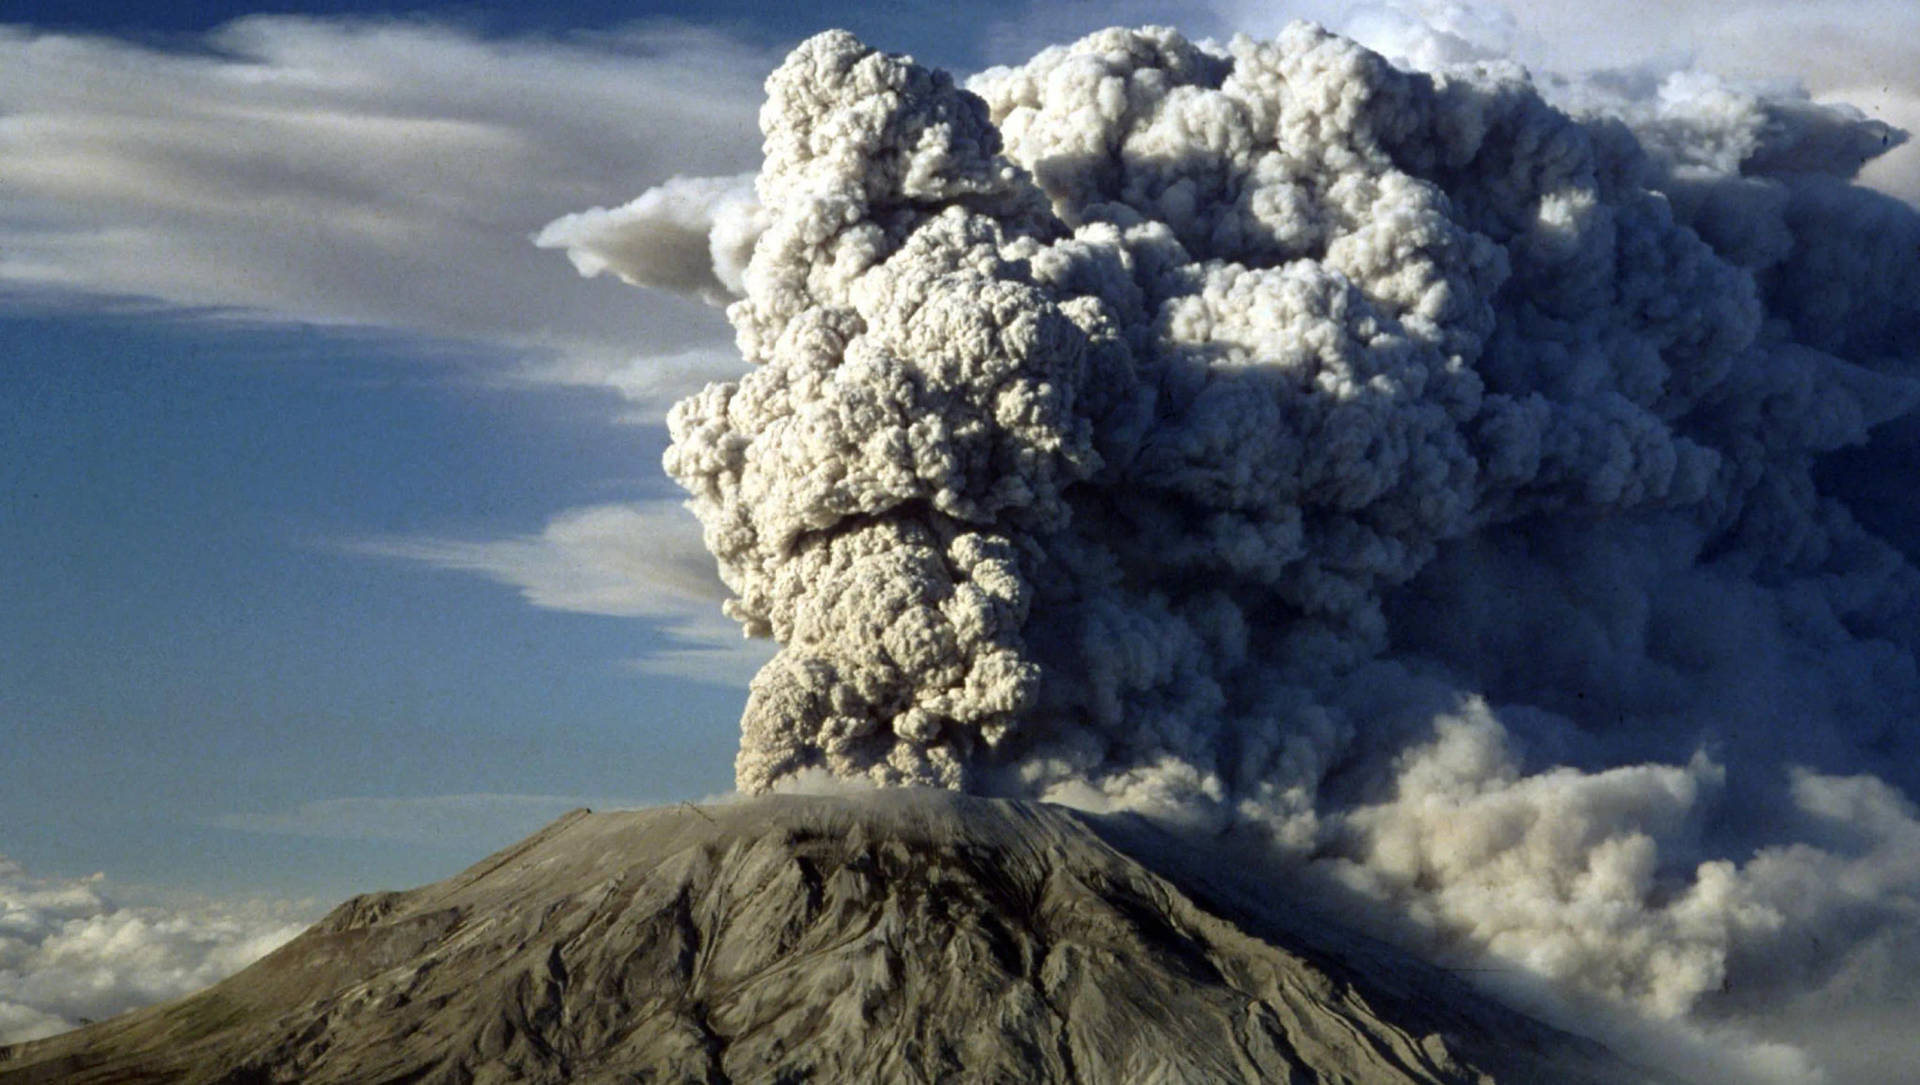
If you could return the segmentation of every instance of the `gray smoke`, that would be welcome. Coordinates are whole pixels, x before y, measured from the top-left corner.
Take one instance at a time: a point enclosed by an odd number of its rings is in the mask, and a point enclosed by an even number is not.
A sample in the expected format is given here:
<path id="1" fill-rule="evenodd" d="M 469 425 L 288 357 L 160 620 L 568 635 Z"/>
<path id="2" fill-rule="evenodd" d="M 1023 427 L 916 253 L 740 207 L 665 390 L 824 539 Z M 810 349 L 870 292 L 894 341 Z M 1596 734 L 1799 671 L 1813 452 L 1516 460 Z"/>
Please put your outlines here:
<path id="1" fill-rule="evenodd" d="M 1261 834 L 1306 878 L 1375 905 L 1380 929 L 1443 959 L 1499 963 L 1566 1001 L 1806 1043 L 1843 1074 L 1851 1067 L 1780 1023 L 1799 1013 L 1851 1020 L 1911 997 L 1920 967 L 1920 824 L 1906 795 L 1919 791 L 1920 516 L 1900 477 L 1919 461 L 1920 213 L 1850 180 L 1902 134 L 1847 110 L 1679 75 L 1652 89 L 1594 80 L 1546 100 L 1521 69 L 1497 63 L 1412 73 L 1313 25 L 1295 24 L 1274 41 L 1197 45 L 1166 29 L 1104 31 L 966 85 L 833 31 L 804 42 L 767 82 L 765 163 L 752 184 L 681 179 L 629 205 L 556 222 L 542 241 L 638 284 L 725 297 L 749 373 L 678 404 L 666 469 L 687 489 L 744 630 L 782 646 L 752 683 L 737 770 L 744 791 L 817 775 L 1038 797 Z M 1812 1073 L 1793 1050 L 1753 1047 L 1747 1071 L 1786 1079 Z"/>

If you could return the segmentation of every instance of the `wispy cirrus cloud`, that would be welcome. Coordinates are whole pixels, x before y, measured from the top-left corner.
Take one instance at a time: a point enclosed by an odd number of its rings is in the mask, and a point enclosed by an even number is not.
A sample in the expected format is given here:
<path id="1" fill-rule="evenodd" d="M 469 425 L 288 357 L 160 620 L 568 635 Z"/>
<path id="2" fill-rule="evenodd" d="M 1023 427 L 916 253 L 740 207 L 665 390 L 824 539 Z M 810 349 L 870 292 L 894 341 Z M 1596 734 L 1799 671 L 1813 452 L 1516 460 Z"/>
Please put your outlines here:
<path id="1" fill-rule="evenodd" d="M 532 243 L 543 224 L 588 205 L 615 205 L 679 172 L 734 173 L 757 157 L 760 82 L 778 57 L 715 31 L 661 22 L 600 34 L 490 38 L 430 21 L 260 17 L 243 18 L 175 51 L 111 38 L 0 27 L 0 291 L 56 299 L 70 311 L 135 305 L 177 317 L 313 322 L 477 344 L 502 378 L 608 389 L 633 406 L 632 420 L 657 424 L 665 404 L 739 367 L 723 320 L 711 307 L 666 294 L 639 295 L 610 281 L 584 282 L 565 259 Z M 376 539 L 357 549 L 475 573 L 519 588 L 536 606 L 656 620 L 670 646 L 637 662 L 640 668 L 730 684 L 762 658 L 718 613 L 719 586 L 690 519 L 664 505 L 584 508 L 562 513 L 539 535 L 476 542 L 443 538 Z"/>
<path id="2" fill-rule="evenodd" d="M 354 541 L 347 547 L 365 554 L 420 562 L 442 569 L 470 573 L 519 589 L 528 602 L 543 609 L 653 620 L 670 643 L 633 662 L 639 670 L 717 684 L 742 685 L 771 654 L 771 644 L 743 639 L 737 624 L 721 615 L 720 604 L 729 594 L 715 572 L 713 559 L 702 544 L 698 523 L 676 502 L 664 500 L 577 508 L 557 515 L 538 534 L 479 541 L 417 536 Z"/>
<path id="3" fill-rule="evenodd" d="M 753 160 L 760 81 L 777 58 L 715 32 L 662 23 L 595 35 L 485 39 L 464 30 L 416 21 L 350 21 L 264 16 L 235 21 L 179 52 L 109 38 L 0 29 L 0 286 L 154 298 L 169 303 L 301 321 L 373 325 L 505 346 L 515 353 L 574 356 L 574 373 L 726 339 L 720 318 L 700 305 L 665 296 L 635 297 L 611 283 L 583 283 L 561 259 L 533 248 L 531 236 L 554 216 L 590 205 L 618 203 L 677 172 L 735 172 Z"/>
<path id="4" fill-rule="evenodd" d="M 639 295 L 609 280 L 585 282 L 563 258 L 532 243 L 543 224 L 587 206 L 616 205 L 677 173 L 735 173 L 757 157 L 760 82 L 778 57 L 715 31 L 659 22 L 601 34 L 491 38 L 430 21 L 246 17 L 174 51 L 114 38 L 0 29 L 0 291 L 59 299 L 70 311 L 137 304 L 177 315 L 315 322 L 479 344 L 504 378 L 608 389 L 633 406 L 632 420 L 657 424 L 665 404 L 739 367 L 723 320 L 713 308 L 667 294 Z M 538 607 L 656 620 L 669 644 L 635 666 L 708 681 L 739 682 L 764 657 L 717 613 L 723 593 L 689 518 L 667 504 L 572 509 L 534 536 L 476 541 L 428 537 L 368 541 L 356 549 L 479 574 L 518 588 Z"/>

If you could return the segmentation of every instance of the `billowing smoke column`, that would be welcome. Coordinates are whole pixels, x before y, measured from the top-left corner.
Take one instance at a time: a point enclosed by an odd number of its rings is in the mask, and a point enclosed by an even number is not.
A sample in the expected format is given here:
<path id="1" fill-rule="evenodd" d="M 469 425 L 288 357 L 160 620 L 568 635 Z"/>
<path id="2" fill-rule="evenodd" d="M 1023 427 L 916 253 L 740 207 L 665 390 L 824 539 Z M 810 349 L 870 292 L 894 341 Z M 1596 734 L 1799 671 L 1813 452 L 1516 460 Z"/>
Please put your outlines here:
<path id="1" fill-rule="evenodd" d="M 752 684 L 737 775 L 749 792 L 815 773 L 1151 810 L 1260 831 L 1309 871 L 1380 903 L 1396 933 L 1435 952 L 1498 958 L 1580 996 L 1724 1019 L 1793 998 L 1810 1014 L 1878 1003 L 1902 974 L 1860 962 L 1920 960 L 1920 826 L 1900 789 L 1915 789 L 1920 518 L 1897 471 L 1920 462 L 1904 416 L 1920 397 L 1920 215 L 1848 180 L 1899 134 L 1848 111 L 1676 79 L 1641 100 L 1573 86 L 1551 107 L 1517 67 L 1410 73 L 1320 28 L 1298 23 L 1275 41 L 1199 47 L 1166 30 L 1105 31 L 968 84 L 829 32 L 803 43 L 767 82 L 765 165 L 752 183 L 680 180 L 620 210 L 562 219 L 545 239 L 633 281 L 725 296 L 749 372 L 679 404 L 666 468 L 689 492 L 745 630 L 784 646 Z"/>

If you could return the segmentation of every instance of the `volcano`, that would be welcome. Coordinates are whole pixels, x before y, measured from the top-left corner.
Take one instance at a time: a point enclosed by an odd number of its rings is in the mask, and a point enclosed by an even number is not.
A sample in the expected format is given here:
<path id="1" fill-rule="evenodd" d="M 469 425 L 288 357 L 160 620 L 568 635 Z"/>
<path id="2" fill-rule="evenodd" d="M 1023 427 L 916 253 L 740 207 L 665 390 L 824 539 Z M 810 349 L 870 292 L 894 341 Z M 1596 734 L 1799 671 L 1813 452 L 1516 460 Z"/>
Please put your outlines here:
<path id="1" fill-rule="evenodd" d="M 774 796 L 734 803 L 601 813 L 579 810 L 448 880 L 410 891 L 357 896 L 278 951 L 206 992 L 0 1052 L 0 1083 L 195 1085 L 477 1083 L 1124 1082 L 1617 1083 L 1665 1080 L 1475 993 L 1454 976 L 1333 926 L 1306 909 L 1244 893 L 1226 867 L 1139 818 L 1083 815 L 1055 806 L 922 790 L 833 797 Z"/>

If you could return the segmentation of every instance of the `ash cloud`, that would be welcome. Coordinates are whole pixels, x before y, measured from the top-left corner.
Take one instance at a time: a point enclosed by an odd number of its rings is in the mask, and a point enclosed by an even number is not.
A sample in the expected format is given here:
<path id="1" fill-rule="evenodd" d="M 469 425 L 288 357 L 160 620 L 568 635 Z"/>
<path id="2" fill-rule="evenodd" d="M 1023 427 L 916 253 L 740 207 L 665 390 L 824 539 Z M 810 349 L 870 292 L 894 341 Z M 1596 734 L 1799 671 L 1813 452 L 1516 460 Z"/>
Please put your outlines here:
<path id="1" fill-rule="evenodd" d="M 1551 105 L 1521 68 L 1495 60 L 1414 73 L 1308 23 L 1271 40 L 1196 44 L 1167 29 L 1107 30 L 966 83 L 832 32 L 805 41 L 767 81 L 764 160 L 750 200 L 726 180 L 675 182 L 620 210 L 564 219 L 545 234 L 583 269 L 732 300 L 727 311 L 749 371 L 676 406 L 666 468 L 686 489 L 745 632 L 781 645 L 751 685 L 737 770 L 743 791 L 824 775 L 883 785 L 930 785 L 1150 812 L 1271 840 L 1279 865 L 1370 907 L 1379 931 L 1440 958 L 1510 967 L 1557 1005 L 1617 1010 L 1742 1040 L 1747 1075 L 1782 1080 L 1871 1071 L 1802 1034 L 1808 1056 L 1764 1045 L 1808 1006 L 1841 1016 L 1912 997 L 1920 900 L 1914 711 L 1920 705 L 1912 501 L 1885 480 L 1913 460 L 1920 333 L 1920 214 L 1853 181 L 1901 133 L 1856 112 L 1686 74 L 1561 87 Z"/>

